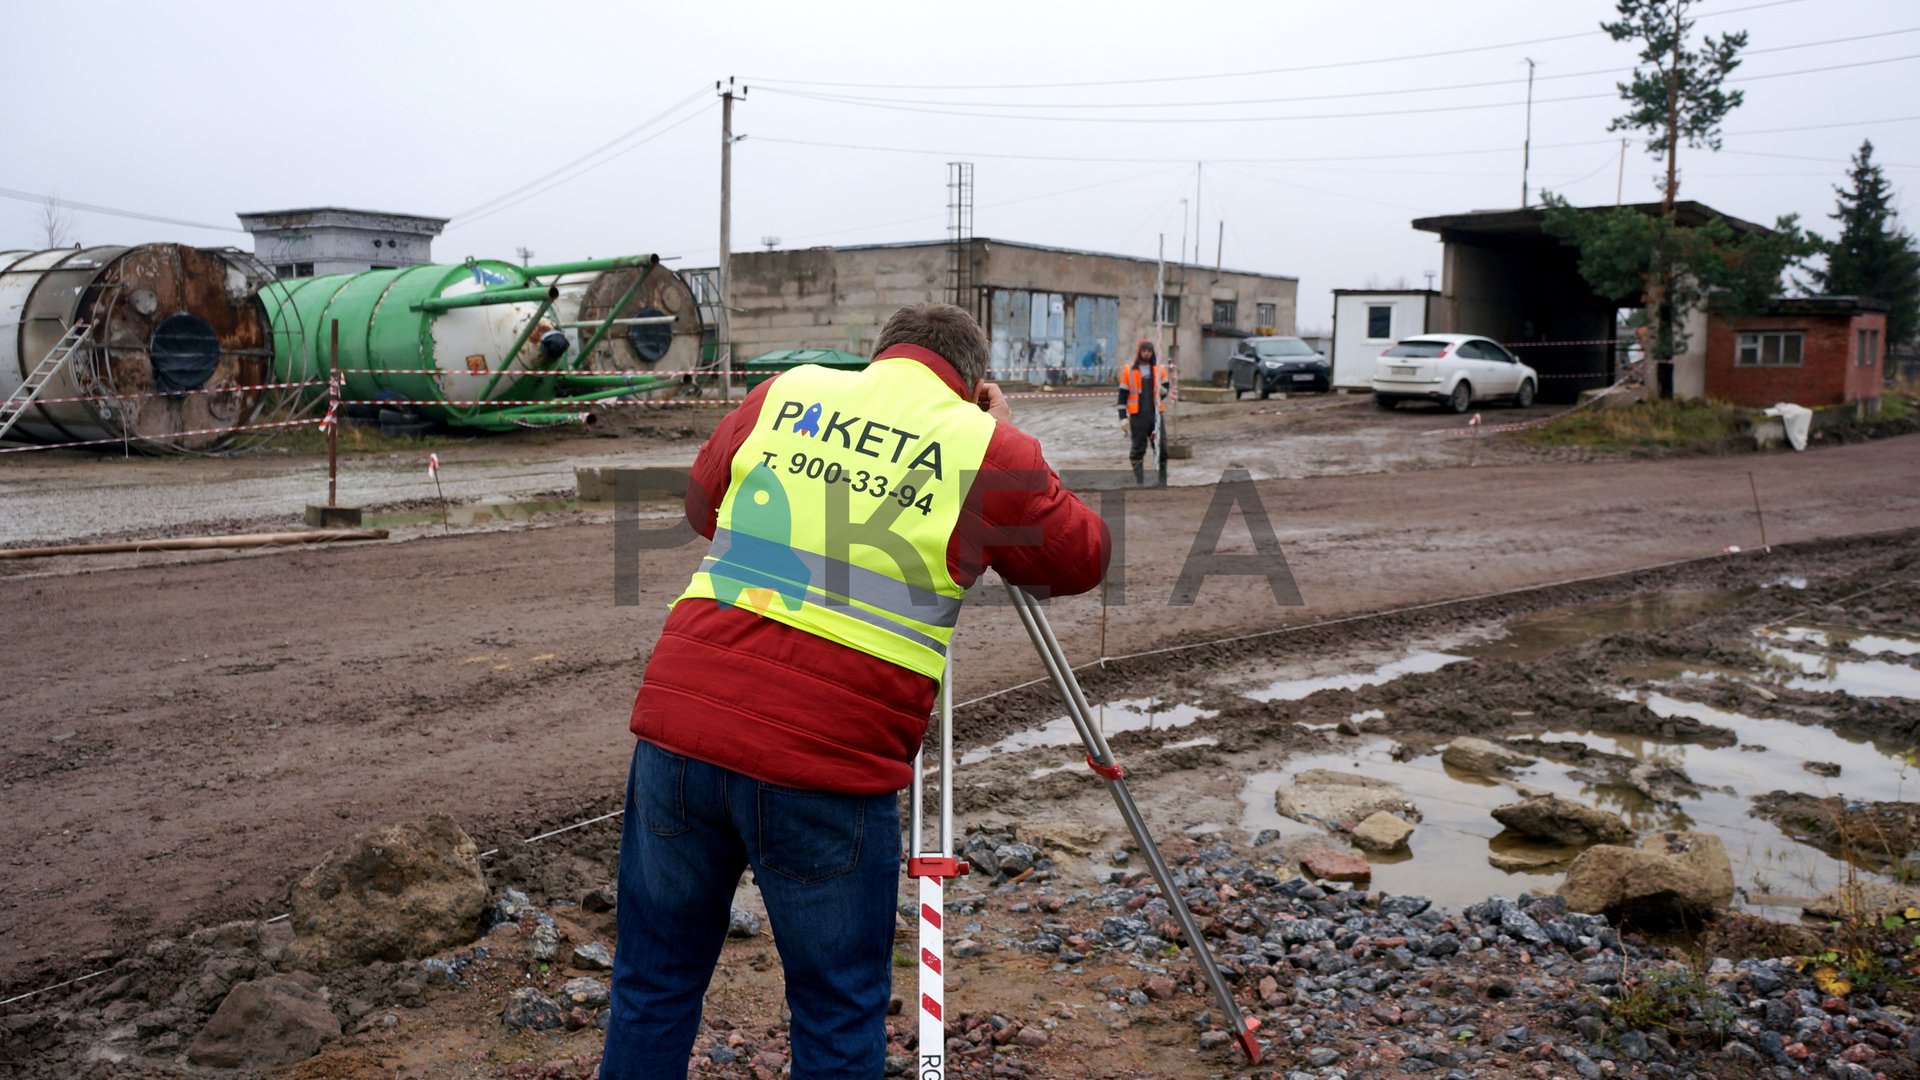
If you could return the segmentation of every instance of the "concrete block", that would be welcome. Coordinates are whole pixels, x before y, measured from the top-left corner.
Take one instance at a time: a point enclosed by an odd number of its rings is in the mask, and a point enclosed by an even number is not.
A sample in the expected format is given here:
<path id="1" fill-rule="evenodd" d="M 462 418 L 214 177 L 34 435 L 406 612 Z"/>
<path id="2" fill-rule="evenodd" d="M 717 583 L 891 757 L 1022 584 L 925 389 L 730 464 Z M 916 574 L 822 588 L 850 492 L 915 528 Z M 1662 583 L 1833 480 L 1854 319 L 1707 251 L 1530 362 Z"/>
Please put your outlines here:
<path id="1" fill-rule="evenodd" d="M 1188 384 L 1181 387 L 1180 394 L 1183 401 L 1198 404 L 1215 404 L 1235 401 L 1234 390 L 1222 387 L 1199 386 Z"/>
<path id="2" fill-rule="evenodd" d="M 362 508 L 350 506 L 331 506 L 315 504 L 310 504 L 305 507 L 304 521 L 307 526 L 317 528 L 327 528 L 358 527 L 363 524 Z"/>

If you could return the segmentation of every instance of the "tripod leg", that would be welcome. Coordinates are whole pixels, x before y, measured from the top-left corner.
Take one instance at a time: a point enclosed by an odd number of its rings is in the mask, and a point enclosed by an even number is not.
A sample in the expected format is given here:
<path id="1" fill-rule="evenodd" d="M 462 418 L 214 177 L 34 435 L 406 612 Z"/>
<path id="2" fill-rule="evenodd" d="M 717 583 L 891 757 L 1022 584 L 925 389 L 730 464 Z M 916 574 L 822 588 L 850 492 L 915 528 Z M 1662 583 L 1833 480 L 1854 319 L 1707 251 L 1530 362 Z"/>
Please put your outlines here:
<path id="1" fill-rule="evenodd" d="M 1087 748 L 1088 765 L 1105 780 L 1120 813 L 1143 854 L 1165 900 L 1187 938 L 1203 977 L 1221 1006 L 1234 1039 L 1252 1063 L 1258 1063 L 1262 1054 L 1254 1033 L 1259 1021 L 1243 1016 L 1161 854 L 1125 783 L 1124 773 L 1092 719 L 1083 692 L 1048 621 L 1033 599 L 1017 586 L 1007 586 L 1016 611 L 1040 655 L 1051 679 L 1068 706 L 1069 715 Z"/>

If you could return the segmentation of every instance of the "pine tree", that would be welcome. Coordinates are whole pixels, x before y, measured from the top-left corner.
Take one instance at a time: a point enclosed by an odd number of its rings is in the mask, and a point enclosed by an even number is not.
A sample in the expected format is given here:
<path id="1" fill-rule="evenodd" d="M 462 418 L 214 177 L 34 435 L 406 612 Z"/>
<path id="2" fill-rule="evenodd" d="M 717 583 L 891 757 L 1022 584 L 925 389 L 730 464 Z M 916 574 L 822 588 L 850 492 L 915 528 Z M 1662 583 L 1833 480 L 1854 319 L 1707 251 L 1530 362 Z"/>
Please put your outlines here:
<path id="1" fill-rule="evenodd" d="M 1849 174 L 1850 190 L 1835 187 L 1839 205 L 1830 217 L 1841 225 L 1839 238 L 1821 244 L 1828 258 L 1825 269 L 1812 275 L 1824 293 L 1863 296 L 1890 304 L 1887 339 L 1890 344 L 1912 343 L 1920 326 L 1920 253 L 1913 235 L 1900 226 L 1892 202 L 1892 190 L 1881 166 L 1872 162 L 1872 143 L 1865 140 L 1851 163 Z"/>

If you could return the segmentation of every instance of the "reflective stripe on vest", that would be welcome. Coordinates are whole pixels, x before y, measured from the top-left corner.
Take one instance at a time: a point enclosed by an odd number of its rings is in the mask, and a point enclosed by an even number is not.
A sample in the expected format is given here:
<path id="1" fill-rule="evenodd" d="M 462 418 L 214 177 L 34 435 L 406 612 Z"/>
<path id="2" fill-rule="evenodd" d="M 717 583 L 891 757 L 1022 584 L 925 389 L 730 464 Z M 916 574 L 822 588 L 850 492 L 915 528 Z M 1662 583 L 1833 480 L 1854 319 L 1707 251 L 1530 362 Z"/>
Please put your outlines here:
<path id="1" fill-rule="evenodd" d="M 945 558 L 960 512 L 995 428 L 995 421 L 916 359 L 881 358 L 859 373 L 808 365 L 787 371 L 770 384 L 754 427 L 735 455 L 712 546 L 680 599 L 699 597 L 742 608 L 939 680 L 965 592 L 952 578 Z"/>
<path id="2" fill-rule="evenodd" d="M 1121 372 L 1121 385 L 1128 391 L 1127 408 L 1128 415 L 1137 415 L 1140 407 L 1141 392 L 1143 388 L 1140 366 L 1130 365 Z M 1166 367 L 1156 362 L 1153 366 L 1153 377 L 1156 388 L 1163 387 L 1167 382 Z"/>

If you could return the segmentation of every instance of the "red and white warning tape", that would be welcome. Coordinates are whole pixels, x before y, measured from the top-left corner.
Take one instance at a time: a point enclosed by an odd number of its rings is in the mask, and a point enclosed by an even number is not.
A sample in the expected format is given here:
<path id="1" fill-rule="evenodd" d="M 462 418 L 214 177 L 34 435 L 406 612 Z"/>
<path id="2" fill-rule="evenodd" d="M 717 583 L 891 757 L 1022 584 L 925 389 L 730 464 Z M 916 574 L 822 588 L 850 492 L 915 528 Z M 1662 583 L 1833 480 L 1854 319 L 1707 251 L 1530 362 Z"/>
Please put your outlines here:
<path id="1" fill-rule="evenodd" d="M 325 385 L 321 382 L 302 382 L 272 383 L 206 387 L 181 391 L 133 391 L 122 393 L 87 395 L 54 398 L 40 397 L 33 400 L 32 405 L 42 405 L 93 402 L 118 402 L 155 397 L 176 398 L 196 395 L 221 394 L 304 388 Z"/>
<path id="2" fill-rule="evenodd" d="M 258 430 L 279 429 L 318 424 L 322 422 L 319 418 L 304 419 L 151 434 L 131 435 L 127 437 L 81 440 L 58 443 L 0 447 L 0 454 L 7 454 L 88 446 L 115 445 L 132 442 L 155 442 L 198 435 L 227 434 Z"/>

